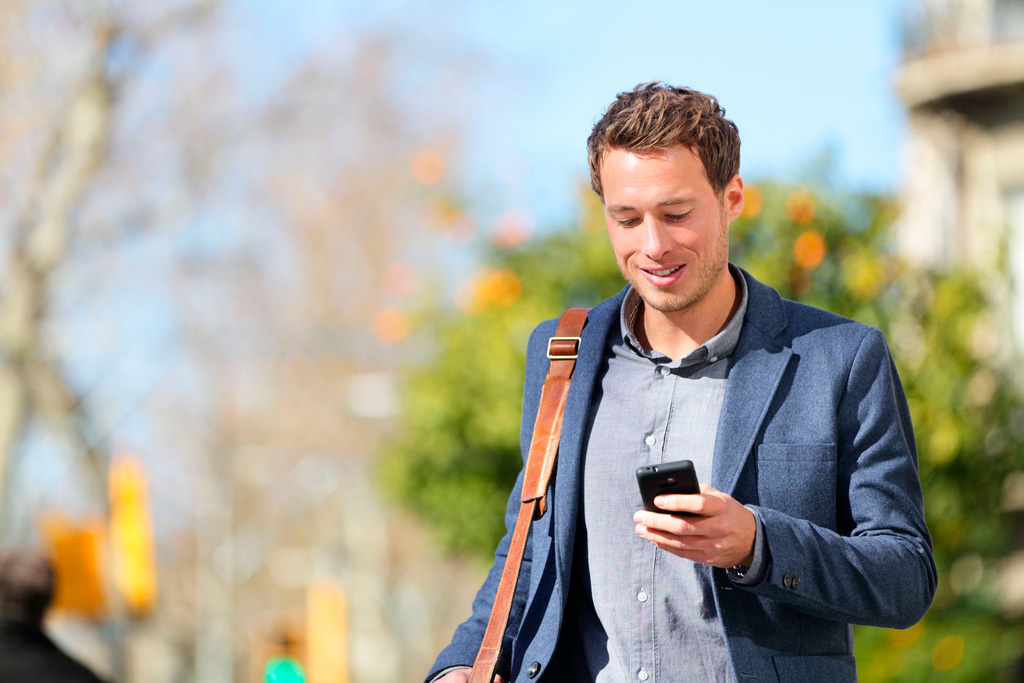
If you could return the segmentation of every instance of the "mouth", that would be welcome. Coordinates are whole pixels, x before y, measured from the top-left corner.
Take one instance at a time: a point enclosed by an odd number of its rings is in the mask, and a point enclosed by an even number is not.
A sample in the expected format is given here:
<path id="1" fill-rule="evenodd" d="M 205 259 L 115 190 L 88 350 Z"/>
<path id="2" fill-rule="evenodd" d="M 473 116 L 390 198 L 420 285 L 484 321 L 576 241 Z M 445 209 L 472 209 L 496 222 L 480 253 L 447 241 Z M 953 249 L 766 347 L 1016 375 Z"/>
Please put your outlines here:
<path id="1" fill-rule="evenodd" d="M 680 265 L 675 267 L 666 269 L 659 270 L 649 269 L 641 269 L 645 271 L 645 272 L 658 277 L 669 277 L 680 270 L 684 266 Z"/>
<path id="2" fill-rule="evenodd" d="M 686 264 L 682 264 L 674 267 L 658 268 L 639 268 L 640 271 L 648 282 L 654 286 L 660 288 L 671 286 L 683 276 L 681 274 Z"/>

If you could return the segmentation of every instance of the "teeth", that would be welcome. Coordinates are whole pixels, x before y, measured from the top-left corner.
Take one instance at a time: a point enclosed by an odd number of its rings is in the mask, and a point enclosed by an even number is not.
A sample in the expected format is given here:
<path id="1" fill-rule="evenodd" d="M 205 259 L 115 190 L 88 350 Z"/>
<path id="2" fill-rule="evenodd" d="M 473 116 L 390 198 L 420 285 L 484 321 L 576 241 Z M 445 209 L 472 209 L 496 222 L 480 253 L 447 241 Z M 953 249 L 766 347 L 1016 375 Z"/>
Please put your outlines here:
<path id="1" fill-rule="evenodd" d="M 665 277 L 670 275 L 679 270 L 683 266 L 679 266 L 666 270 L 648 270 L 650 273 L 660 277 Z"/>

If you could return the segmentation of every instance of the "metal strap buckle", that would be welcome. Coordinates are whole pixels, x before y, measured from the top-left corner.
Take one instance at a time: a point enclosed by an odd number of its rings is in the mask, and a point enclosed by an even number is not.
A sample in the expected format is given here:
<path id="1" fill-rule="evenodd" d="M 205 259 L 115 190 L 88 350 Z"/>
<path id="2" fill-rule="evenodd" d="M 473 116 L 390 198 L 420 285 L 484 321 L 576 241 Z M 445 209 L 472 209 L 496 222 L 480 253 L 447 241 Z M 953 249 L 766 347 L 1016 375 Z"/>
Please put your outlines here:
<path id="1" fill-rule="evenodd" d="M 581 342 L 581 338 L 577 336 L 569 337 L 562 337 L 557 336 L 549 338 L 547 350 L 547 358 L 550 360 L 576 360 L 579 347 Z M 571 354 L 558 353 L 552 352 L 552 347 L 553 343 L 559 341 L 571 341 L 575 343 Z"/>

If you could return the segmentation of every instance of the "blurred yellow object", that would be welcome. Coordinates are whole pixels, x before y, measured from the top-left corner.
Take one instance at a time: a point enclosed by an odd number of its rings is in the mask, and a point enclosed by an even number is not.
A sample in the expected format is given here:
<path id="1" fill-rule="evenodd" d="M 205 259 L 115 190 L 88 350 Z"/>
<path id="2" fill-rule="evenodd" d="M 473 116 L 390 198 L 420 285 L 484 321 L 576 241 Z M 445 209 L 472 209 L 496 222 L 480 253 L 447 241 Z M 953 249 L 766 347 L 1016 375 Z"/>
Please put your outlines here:
<path id="1" fill-rule="evenodd" d="M 844 281 L 852 293 L 861 299 L 871 299 L 878 295 L 885 283 L 886 274 L 883 261 L 866 250 L 860 250 L 843 260 L 843 273 Z"/>
<path id="2" fill-rule="evenodd" d="M 937 641 L 932 652 L 932 661 L 933 669 L 937 671 L 947 671 L 956 667 L 962 660 L 965 653 L 965 641 L 963 637 L 956 635 L 950 635 L 942 638 Z"/>
<path id="3" fill-rule="evenodd" d="M 48 513 L 41 519 L 41 530 L 53 562 L 56 581 L 55 595 L 51 606 L 58 611 L 71 612 L 91 618 L 102 618 L 106 608 L 103 587 L 103 524 L 96 519 L 79 525 L 58 513 Z"/>
<path id="4" fill-rule="evenodd" d="M 945 421 L 934 427 L 930 436 L 927 441 L 927 457 L 936 466 L 942 466 L 953 460 L 960 451 L 963 441 L 963 437 L 958 425 Z"/>
<path id="5" fill-rule="evenodd" d="M 152 610 L 156 601 L 157 585 L 152 524 L 149 510 L 146 477 L 143 464 L 139 459 L 128 456 L 117 456 L 111 463 L 108 482 L 111 514 L 111 537 L 114 581 L 131 613 L 135 616 L 143 616 Z"/>
<path id="6" fill-rule="evenodd" d="M 924 625 L 922 621 L 906 629 L 892 629 L 887 631 L 887 636 L 890 644 L 897 648 L 905 648 L 914 644 L 920 637 L 924 630 Z"/>
<path id="7" fill-rule="evenodd" d="M 741 218 L 754 219 L 759 215 L 763 207 L 763 193 L 757 186 L 749 185 L 744 188 L 744 207 L 741 214 Z"/>
<path id="8" fill-rule="evenodd" d="M 310 683 L 349 683 L 348 618 L 346 595 L 342 587 L 333 582 L 317 581 L 308 585 L 306 593 L 306 609 L 307 627 L 306 632 L 307 676 Z"/>
<path id="9" fill-rule="evenodd" d="M 482 268 L 474 277 L 470 283 L 471 290 L 467 310 L 472 313 L 478 313 L 490 307 L 507 307 L 516 302 L 522 293 L 523 285 L 518 275 L 511 270 L 496 270 L 488 268 Z"/>

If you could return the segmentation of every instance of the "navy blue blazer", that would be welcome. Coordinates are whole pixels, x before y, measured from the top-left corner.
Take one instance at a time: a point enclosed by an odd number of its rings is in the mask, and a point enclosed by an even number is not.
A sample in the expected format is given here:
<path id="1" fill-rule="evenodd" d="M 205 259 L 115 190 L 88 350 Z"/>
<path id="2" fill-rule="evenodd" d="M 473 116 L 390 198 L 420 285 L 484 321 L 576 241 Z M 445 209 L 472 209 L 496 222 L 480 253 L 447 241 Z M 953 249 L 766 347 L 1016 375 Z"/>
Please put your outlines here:
<path id="1" fill-rule="evenodd" d="M 784 298 L 745 272 L 750 297 L 741 336 L 735 349 L 717 433 L 710 484 L 760 512 L 770 561 L 763 581 L 751 587 L 734 585 L 723 569 L 713 569 L 714 594 L 736 681 L 856 681 L 851 623 L 904 629 L 920 620 L 931 604 L 938 578 L 925 519 L 914 437 L 904 393 L 884 337 L 877 329 Z M 533 524 L 499 671 L 508 681 L 527 682 L 558 665 L 558 642 L 571 576 L 581 477 L 581 460 L 593 391 L 606 363 L 608 333 L 617 325 L 624 292 L 591 309 L 566 407 L 558 462 L 547 514 Z M 474 601 L 472 616 L 456 630 L 451 644 L 440 653 L 432 672 L 454 665 L 471 665 L 483 636 L 519 507 L 520 473 L 506 512 L 507 534 L 499 544 L 492 569 Z M 520 448 L 525 459 L 548 363 L 545 351 L 557 321 L 546 321 L 535 330 L 529 341 Z"/>

